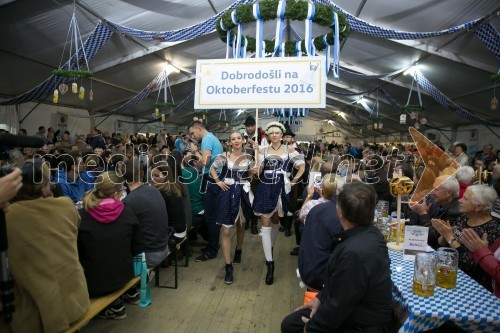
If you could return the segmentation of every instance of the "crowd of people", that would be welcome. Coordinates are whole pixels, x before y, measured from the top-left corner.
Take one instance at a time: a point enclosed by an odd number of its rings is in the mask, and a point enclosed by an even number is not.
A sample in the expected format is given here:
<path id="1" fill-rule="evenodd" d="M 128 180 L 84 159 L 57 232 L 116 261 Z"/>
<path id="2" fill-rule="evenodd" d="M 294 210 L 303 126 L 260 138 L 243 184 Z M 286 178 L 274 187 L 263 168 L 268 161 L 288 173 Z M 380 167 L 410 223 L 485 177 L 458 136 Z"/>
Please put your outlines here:
<path id="1" fill-rule="evenodd" d="M 424 178 L 433 185 L 432 193 L 413 205 L 404 205 L 403 212 L 409 224 L 429 227 L 429 245 L 436 249 L 445 245 L 459 251 L 459 267 L 486 288 L 500 295 L 500 240 L 500 174 L 499 153 L 489 143 L 471 159 L 464 143 L 456 143 L 445 153 L 462 165 L 454 175 L 429 165 L 431 172 L 423 173 L 424 168 L 418 148 L 409 144 L 393 146 L 326 143 L 320 141 L 298 143 L 294 141 L 295 134 L 279 122 L 270 122 L 261 130 L 256 128 L 255 120 L 250 115 L 245 121 L 245 132 L 231 132 L 227 141 L 221 141 L 199 121 L 193 121 L 184 132 L 169 136 L 164 129 L 154 136 L 111 134 L 94 129 L 89 134 L 72 137 L 69 132 L 59 133 L 41 126 L 35 135 L 44 138 L 45 146 L 38 148 L 3 147 L 2 163 L 11 166 L 12 171 L 0 179 L 0 208 L 5 209 L 9 244 L 8 257 L 15 284 L 16 309 L 12 324 L 13 331 L 61 331 L 85 312 L 90 298 L 118 290 L 133 277 L 132 257 L 144 251 L 148 268 L 168 264 L 169 248 L 186 239 L 204 238 L 207 247 L 194 261 L 203 262 L 217 258 L 220 248 L 225 265 L 224 284 L 231 285 L 235 279 L 233 265 L 242 263 L 245 229 L 261 236 L 266 285 L 274 284 L 276 264 L 273 250 L 280 232 L 291 237 L 293 226 L 297 246 L 289 253 L 298 257 L 298 273 L 306 292 L 305 303 L 282 321 L 282 332 L 316 332 L 357 330 L 367 332 L 389 332 L 392 321 L 390 262 L 383 235 L 373 225 L 376 202 L 383 199 L 394 211 L 396 202 L 390 194 L 389 183 L 393 177 L 407 176 L 416 184 Z M 126 317 L 124 302 L 138 305 L 139 295 L 134 286 L 99 315 L 105 319 L 122 319 Z M 320 172 L 320 182 L 310 181 L 310 172 Z M 231 243 L 232 229 L 237 234 L 234 252 Z M 53 303 L 60 307 L 56 312 Z"/>

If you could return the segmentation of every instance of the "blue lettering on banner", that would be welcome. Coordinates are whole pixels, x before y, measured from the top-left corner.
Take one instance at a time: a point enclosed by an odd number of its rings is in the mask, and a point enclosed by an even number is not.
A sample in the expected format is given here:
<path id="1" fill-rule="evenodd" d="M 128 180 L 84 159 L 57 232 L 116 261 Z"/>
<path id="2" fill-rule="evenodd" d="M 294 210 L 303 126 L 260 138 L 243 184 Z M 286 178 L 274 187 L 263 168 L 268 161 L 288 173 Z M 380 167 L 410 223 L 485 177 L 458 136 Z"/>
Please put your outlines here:
<path id="1" fill-rule="evenodd" d="M 260 70 L 256 72 L 244 72 L 236 71 L 235 73 L 231 73 L 226 71 L 221 71 L 221 80 L 251 80 L 255 79 L 259 80 L 262 79 L 266 80 L 273 79 L 282 79 L 282 71 L 274 69 L 267 71 Z M 285 72 L 285 78 L 298 78 L 298 72 Z"/>
<path id="2" fill-rule="evenodd" d="M 255 84 L 251 86 L 240 87 L 236 85 L 230 86 L 207 85 L 206 90 L 207 94 L 212 95 L 239 94 L 279 94 L 281 91 L 281 87 L 271 86 L 273 85 L 263 86 L 258 86 Z"/>

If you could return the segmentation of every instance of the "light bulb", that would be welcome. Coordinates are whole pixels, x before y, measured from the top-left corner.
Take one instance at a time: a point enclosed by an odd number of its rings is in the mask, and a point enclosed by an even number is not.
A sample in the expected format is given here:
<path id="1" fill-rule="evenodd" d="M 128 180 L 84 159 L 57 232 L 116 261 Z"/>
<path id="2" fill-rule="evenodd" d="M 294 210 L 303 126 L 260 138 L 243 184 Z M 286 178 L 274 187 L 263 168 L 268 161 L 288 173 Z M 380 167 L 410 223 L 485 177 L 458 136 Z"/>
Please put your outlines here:
<path id="1" fill-rule="evenodd" d="M 496 97 L 492 97 L 494 98 L 490 101 L 490 109 L 494 111 L 495 110 L 498 108 L 498 101 Z"/>
<path id="2" fill-rule="evenodd" d="M 81 100 L 83 100 L 85 95 L 85 90 L 83 86 L 81 86 L 79 90 L 78 98 Z"/>
<path id="3" fill-rule="evenodd" d="M 53 95 L 53 102 L 54 104 L 58 103 L 58 99 L 59 93 L 57 89 L 55 89 Z"/>
<path id="4" fill-rule="evenodd" d="M 406 124 L 406 114 L 401 114 L 400 117 L 400 124 Z"/>
<path id="5" fill-rule="evenodd" d="M 78 93 L 78 86 L 76 82 L 73 82 L 72 85 L 72 93 L 76 93 L 74 94 Z"/>

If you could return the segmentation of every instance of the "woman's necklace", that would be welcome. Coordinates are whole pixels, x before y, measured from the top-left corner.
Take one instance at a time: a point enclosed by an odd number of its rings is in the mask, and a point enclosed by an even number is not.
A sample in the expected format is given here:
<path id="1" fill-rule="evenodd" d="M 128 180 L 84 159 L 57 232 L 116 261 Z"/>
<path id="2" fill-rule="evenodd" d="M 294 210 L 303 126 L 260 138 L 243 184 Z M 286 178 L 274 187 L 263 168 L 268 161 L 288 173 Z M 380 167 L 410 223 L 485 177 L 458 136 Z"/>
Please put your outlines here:
<path id="1" fill-rule="evenodd" d="M 271 144 L 270 147 L 275 151 L 279 151 L 280 147 L 281 149 L 282 144 L 280 144 L 278 148 L 274 148 Z"/>

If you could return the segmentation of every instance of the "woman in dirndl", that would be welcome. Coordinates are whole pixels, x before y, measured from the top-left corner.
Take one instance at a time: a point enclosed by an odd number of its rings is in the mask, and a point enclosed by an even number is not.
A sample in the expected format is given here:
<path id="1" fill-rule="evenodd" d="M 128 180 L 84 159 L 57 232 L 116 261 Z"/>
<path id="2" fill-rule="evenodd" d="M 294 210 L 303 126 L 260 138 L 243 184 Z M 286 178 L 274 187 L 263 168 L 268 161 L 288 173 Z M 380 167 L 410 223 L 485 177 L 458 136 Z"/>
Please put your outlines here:
<path id="1" fill-rule="evenodd" d="M 235 132 L 230 135 L 229 142 L 230 152 L 216 157 L 210 171 L 213 178 L 221 189 L 218 194 L 216 202 L 217 208 L 217 223 L 222 225 L 220 232 L 220 243 L 225 263 L 225 277 L 224 282 L 229 285 L 233 283 L 233 264 L 241 263 L 242 246 L 244 237 L 244 223 L 250 218 L 252 211 L 251 204 L 253 197 L 250 187 L 249 177 L 251 177 L 250 170 L 254 165 L 252 157 L 246 153 L 243 147 L 245 142 L 242 133 Z M 237 243 L 233 259 L 231 262 L 231 229 L 236 224 L 236 233 Z M 219 176 L 216 170 L 220 170 Z"/>
<path id="2" fill-rule="evenodd" d="M 266 260 L 267 271 L 265 280 L 267 285 L 272 285 L 274 277 L 274 263 L 272 250 L 274 246 L 278 234 L 280 217 L 283 217 L 287 213 L 290 201 L 290 195 L 291 187 L 295 185 L 300 179 L 304 171 L 305 165 L 304 157 L 297 152 L 292 146 L 287 145 L 283 145 L 281 141 L 285 128 L 280 122 L 270 122 L 266 127 L 266 131 L 270 144 L 259 151 L 260 182 L 257 187 L 253 204 L 253 208 L 255 215 L 260 216 L 262 222 L 261 233 L 263 248 Z M 287 170 L 291 170 L 290 164 L 298 170 L 293 179 L 288 179 Z"/>

